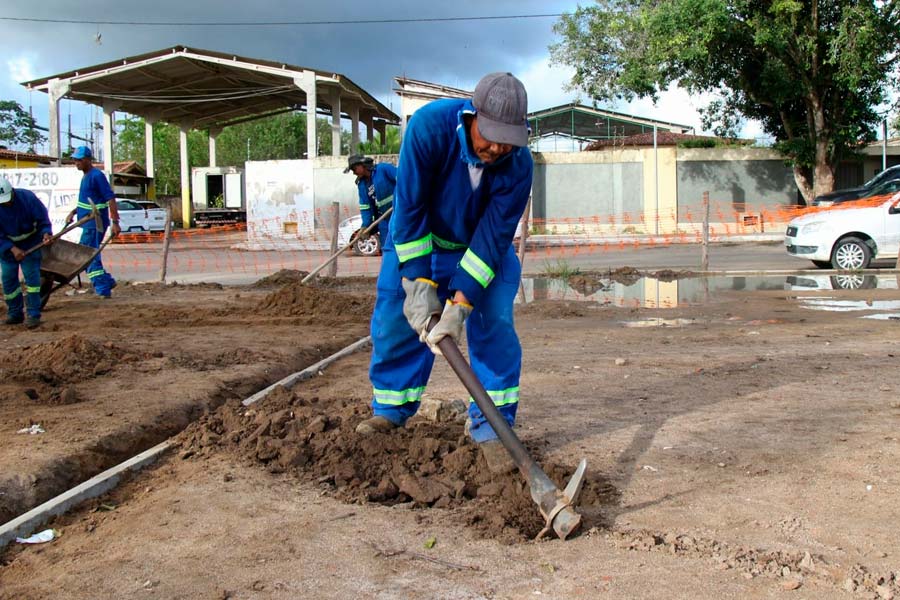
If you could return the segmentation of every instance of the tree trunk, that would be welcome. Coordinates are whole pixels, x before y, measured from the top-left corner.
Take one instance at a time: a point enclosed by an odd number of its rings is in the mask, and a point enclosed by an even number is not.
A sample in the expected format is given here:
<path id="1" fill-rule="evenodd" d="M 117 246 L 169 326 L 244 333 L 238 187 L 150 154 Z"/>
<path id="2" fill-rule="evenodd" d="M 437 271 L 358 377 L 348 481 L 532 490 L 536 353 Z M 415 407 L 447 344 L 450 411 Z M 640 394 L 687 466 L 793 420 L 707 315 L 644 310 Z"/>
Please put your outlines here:
<path id="1" fill-rule="evenodd" d="M 814 198 L 812 181 L 811 183 L 807 172 L 801 167 L 795 164 L 792 168 L 795 181 L 800 192 L 805 201 L 806 205 L 809 206 Z"/>

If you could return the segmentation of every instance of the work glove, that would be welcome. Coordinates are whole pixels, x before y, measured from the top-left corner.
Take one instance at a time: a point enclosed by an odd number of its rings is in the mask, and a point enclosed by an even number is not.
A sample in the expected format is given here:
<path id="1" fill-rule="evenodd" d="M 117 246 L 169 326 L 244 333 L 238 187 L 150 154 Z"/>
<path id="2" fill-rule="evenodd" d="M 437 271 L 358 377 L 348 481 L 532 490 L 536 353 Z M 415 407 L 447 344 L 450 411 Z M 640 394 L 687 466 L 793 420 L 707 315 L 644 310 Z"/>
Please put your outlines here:
<path id="1" fill-rule="evenodd" d="M 437 355 L 443 355 L 437 345 L 443 338 L 449 336 L 458 344 L 462 336 L 463 328 L 465 320 L 472 313 L 472 306 L 463 302 L 458 302 L 448 299 L 445 304 L 444 309 L 438 322 L 425 337 L 425 341 L 433 353 Z"/>
<path id="2" fill-rule="evenodd" d="M 441 314 L 441 305 L 437 295 L 437 283 L 425 278 L 418 278 L 414 280 L 402 278 L 402 286 L 406 294 L 403 306 L 403 313 L 411 327 L 418 334 L 423 342 L 427 332 L 426 328 L 432 316 Z"/>

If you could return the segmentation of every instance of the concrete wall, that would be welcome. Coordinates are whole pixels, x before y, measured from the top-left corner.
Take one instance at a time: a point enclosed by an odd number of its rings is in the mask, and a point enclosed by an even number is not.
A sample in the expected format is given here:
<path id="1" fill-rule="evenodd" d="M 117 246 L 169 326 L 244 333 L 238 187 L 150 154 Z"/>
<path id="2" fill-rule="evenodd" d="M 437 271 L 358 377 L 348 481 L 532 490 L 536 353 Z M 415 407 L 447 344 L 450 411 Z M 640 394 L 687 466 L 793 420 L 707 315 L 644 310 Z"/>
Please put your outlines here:
<path id="1" fill-rule="evenodd" d="M 532 216 L 539 227 L 541 222 L 568 219 L 595 218 L 613 214 L 638 214 L 643 210 L 644 184 L 644 169 L 640 150 L 625 150 L 614 155 L 605 153 L 534 153 L 535 170 L 532 194 Z"/>
<path id="2" fill-rule="evenodd" d="M 703 192 L 709 192 L 711 204 L 724 213 L 744 213 L 748 206 L 752 209 L 761 207 L 772 208 L 797 204 L 798 194 L 792 171 L 776 152 L 766 149 L 711 149 L 678 149 L 676 172 L 677 200 L 679 220 L 684 220 L 687 213 L 701 215 Z"/>

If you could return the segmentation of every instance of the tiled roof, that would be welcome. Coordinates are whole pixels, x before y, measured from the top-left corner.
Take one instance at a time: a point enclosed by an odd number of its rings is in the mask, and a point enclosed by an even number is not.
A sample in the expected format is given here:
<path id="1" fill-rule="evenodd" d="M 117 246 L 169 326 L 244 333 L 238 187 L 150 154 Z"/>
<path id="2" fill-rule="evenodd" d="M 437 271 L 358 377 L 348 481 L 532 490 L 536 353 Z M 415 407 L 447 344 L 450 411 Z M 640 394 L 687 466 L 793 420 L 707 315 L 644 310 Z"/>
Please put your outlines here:
<path id="1" fill-rule="evenodd" d="M 612 147 L 642 147 L 653 146 L 653 132 L 649 132 L 621 138 L 605 139 L 595 141 L 585 147 L 585 151 L 603 150 Z M 683 141 L 690 140 L 716 140 L 721 138 L 688 134 L 675 133 L 667 131 L 657 131 L 657 146 L 674 146 Z"/>

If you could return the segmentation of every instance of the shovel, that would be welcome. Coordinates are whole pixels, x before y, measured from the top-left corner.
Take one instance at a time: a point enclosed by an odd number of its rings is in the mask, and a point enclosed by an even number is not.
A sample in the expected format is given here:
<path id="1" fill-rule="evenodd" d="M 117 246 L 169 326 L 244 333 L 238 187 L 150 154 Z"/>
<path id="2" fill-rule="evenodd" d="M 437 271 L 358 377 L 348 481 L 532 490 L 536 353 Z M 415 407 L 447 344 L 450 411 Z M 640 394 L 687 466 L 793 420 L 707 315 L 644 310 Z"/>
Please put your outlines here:
<path id="1" fill-rule="evenodd" d="M 510 455 L 529 485 L 532 500 L 536 503 L 545 521 L 545 526 L 535 539 L 540 539 L 552 529 L 561 540 L 565 540 L 581 524 L 581 517 L 573 507 L 581 491 L 586 468 L 586 459 L 582 459 L 564 490 L 560 491 L 534 460 L 498 410 L 451 336 L 444 336 L 437 345 L 453 370 L 466 388 Z M 438 321 L 438 317 L 433 317 L 428 327 L 429 332 Z"/>
<path id="2" fill-rule="evenodd" d="M 343 253 L 360 239 L 366 239 L 379 223 L 391 214 L 393 207 L 391 207 L 375 220 L 366 228 L 359 231 L 356 237 L 317 267 L 301 280 L 301 284 L 305 284 L 319 273 L 323 269 L 334 261 Z"/>
<path id="3" fill-rule="evenodd" d="M 98 230 L 103 228 L 101 217 L 93 202 L 91 201 L 92 207 L 92 212 L 78 220 L 66 226 L 58 233 L 52 236 L 49 240 L 38 245 L 24 252 L 25 257 L 39 249 L 49 245 L 67 233 L 93 219 L 96 223 Z"/>

